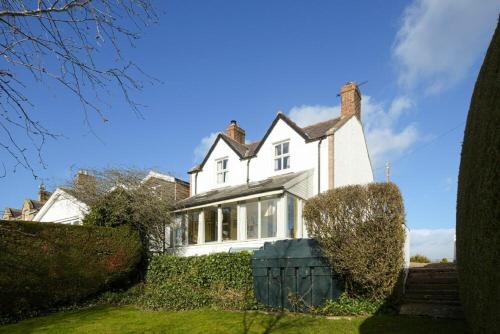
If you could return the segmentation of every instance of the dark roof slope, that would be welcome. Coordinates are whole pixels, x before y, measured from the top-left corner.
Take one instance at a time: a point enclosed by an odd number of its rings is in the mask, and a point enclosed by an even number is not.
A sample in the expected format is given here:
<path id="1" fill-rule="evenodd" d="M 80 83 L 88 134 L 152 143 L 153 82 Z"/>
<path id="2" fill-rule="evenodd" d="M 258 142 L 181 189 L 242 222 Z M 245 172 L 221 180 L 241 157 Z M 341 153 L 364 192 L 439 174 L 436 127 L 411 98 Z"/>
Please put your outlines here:
<path id="1" fill-rule="evenodd" d="M 59 189 L 60 189 L 73 197 L 79 201 L 83 203 L 88 204 L 84 197 L 85 197 L 84 195 L 73 189 L 64 187 L 60 187 Z"/>
<path id="2" fill-rule="evenodd" d="M 32 209 L 38 210 L 42 207 L 45 202 L 41 202 L 37 200 L 30 199 L 26 199 L 26 202 L 27 200 L 29 204 Z"/>
<path id="3" fill-rule="evenodd" d="M 16 218 L 16 217 L 20 217 L 22 215 L 22 211 L 21 209 L 11 208 L 6 208 L 5 211 L 10 213 L 11 217 Z"/>
<path id="4" fill-rule="evenodd" d="M 248 151 L 248 149 L 247 145 L 243 144 L 240 143 L 234 140 L 225 134 L 224 133 L 220 133 L 220 136 L 226 141 L 229 146 L 233 148 L 240 156 L 240 157 L 244 157 Z"/>
<path id="5" fill-rule="evenodd" d="M 306 133 L 309 138 L 313 139 L 317 139 L 325 135 L 327 131 L 335 126 L 336 126 L 340 119 L 340 117 L 332 119 L 322 122 L 318 123 L 302 128 L 302 130 Z"/>

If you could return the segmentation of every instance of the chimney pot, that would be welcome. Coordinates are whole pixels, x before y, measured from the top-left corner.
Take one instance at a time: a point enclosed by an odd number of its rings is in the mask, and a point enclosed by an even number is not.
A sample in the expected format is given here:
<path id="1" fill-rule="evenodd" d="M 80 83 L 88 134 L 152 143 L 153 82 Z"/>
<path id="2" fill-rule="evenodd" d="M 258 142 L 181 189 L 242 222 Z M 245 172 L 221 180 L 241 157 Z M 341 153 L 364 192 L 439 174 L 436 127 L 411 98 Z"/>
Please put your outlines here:
<path id="1" fill-rule="evenodd" d="M 46 189 L 44 183 L 42 182 L 39 187 L 38 200 L 41 202 L 46 202 L 50 196 L 50 192 L 46 191 Z"/>
<path id="2" fill-rule="evenodd" d="M 355 114 L 358 119 L 361 120 L 361 94 L 357 84 L 354 82 L 349 82 L 342 86 L 340 93 L 341 99 L 341 119 L 351 114 Z"/>

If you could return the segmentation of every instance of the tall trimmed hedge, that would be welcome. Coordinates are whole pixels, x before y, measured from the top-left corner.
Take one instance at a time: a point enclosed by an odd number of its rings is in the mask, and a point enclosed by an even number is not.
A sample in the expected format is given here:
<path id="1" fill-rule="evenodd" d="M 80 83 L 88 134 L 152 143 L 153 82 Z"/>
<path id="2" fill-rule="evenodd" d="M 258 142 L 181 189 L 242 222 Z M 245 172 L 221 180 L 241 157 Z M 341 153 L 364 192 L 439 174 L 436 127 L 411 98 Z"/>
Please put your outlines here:
<path id="1" fill-rule="evenodd" d="M 338 188 L 320 194 L 307 201 L 304 210 L 304 216 L 310 236 L 318 240 L 323 251 L 335 271 L 340 274 L 346 284 L 346 288 L 350 296 L 374 298 L 387 298 L 394 292 L 402 271 L 404 262 L 403 253 L 405 238 L 405 233 L 403 225 L 405 221 L 405 215 L 402 197 L 398 187 L 391 183 L 373 183 L 365 186 L 357 185 Z"/>
<path id="2" fill-rule="evenodd" d="M 500 22 L 494 34 L 479 74 L 474 90 L 469 110 L 463 143 L 458 183 L 456 244 L 458 273 L 461 299 L 469 326 L 474 333 L 500 333 L 500 164 Z"/>
<path id="3" fill-rule="evenodd" d="M 251 264 L 251 254 L 244 252 L 238 253 L 220 253 L 201 256 L 183 257 L 172 255 L 158 255 L 153 257 L 150 262 L 147 274 L 145 291 L 140 302 L 142 306 L 153 309 L 184 310 L 193 309 L 201 307 L 213 307 L 223 309 L 244 309 L 254 304 L 253 283 Z"/>
<path id="4" fill-rule="evenodd" d="M 0 221 L 0 320 L 5 321 L 15 320 L 29 315 L 78 302 L 110 287 L 128 283 L 134 273 L 142 255 L 142 247 L 138 235 L 127 228 L 105 228 L 33 222 L 9 221 Z"/>

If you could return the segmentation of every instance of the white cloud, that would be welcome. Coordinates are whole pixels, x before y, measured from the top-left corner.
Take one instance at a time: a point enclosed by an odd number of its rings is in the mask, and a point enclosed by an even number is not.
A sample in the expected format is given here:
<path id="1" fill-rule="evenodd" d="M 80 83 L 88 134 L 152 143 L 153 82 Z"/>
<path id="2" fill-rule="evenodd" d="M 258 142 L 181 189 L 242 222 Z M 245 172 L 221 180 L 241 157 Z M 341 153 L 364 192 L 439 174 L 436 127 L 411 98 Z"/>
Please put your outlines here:
<path id="1" fill-rule="evenodd" d="M 198 144 L 194 150 L 194 161 L 197 163 L 201 162 L 204 158 L 206 154 L 214 142 L 218 134 L 219 133 L 211 133 L 211 134 L 201 139 L 200 143 Z"/>
<path id="2" fill-rule="evenodd" d="M 426 256 L 432 260 L 439 260 L 445 257 L 452 261 L 454 254 L 454 243 L 455 229 L 415 229 L 410 231 L 410 254 L 414 255 L 418 254 Z"/>
<path id="3" fill-rule="evenodd" d="M 400 66 L 399 71 L 399 82 L 407 87 L 424 86 L 427 93 L 436 93 L 452 85 L 464 77 L 473 65 L 485 51 L 493 30 L 494 30 L 500 9 L 500 2 L 496 0 L 415 0 L 411 5 L 407 7 L 403 16 L 402 24 L 397 34 L 393 50 L 393 54 Z"/>
<path id="4" fill-rule="evenodd" d="M 396 157 L 407 151 L 419 138 L 419 133 L 415 125 L 411 124 L 403 127 L 399 126 L 400 119 L 406 110 L 410 109 L 414 104 L 410 98 L 403 96 L 399 97 L 393 100 L 388 109 L 383 104 L 375 102 L 370 96 L 363 96 L 362 101 L 361 112 L 367 143 L 374 168 L 378 168 L 385 160 Z M 318 105 L 314 106 L 302 105 L 291 109 L 288 114 L 290 118 L 300 126 L 305 126 L 340 116 L 340 106 L 324 106 Z"/>
<path id="5" fill-rule="evenodd" d="M 330 119 L 338 117 L 340 114 L 340 106 L 329 106 L 317 105 L 313 106 L 305 105 L 293 107 L 289 112 L 289 117 L 297 124 L 302 127 L 312 124 L 321 122 Z"/>

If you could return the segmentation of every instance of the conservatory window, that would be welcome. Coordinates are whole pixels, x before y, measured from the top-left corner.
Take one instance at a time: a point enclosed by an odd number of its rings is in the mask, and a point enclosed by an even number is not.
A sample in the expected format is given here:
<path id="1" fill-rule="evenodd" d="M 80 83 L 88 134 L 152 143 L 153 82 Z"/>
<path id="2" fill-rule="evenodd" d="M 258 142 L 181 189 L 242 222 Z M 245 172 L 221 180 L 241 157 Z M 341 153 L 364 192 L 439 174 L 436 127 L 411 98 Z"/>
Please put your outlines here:
<path id="1" fill-rule="evenodd" d="M 252 201 L 246 203 L 246 215 L 247 239 L 257 239 L 258 237 L 258 218 L 259 214 L 258 209 L 258 201 Z"/>
<path id="2" fill-rule="evenodd" d="M 230 204 L 232 205 L 222 207 L 222 240 L 237 240 L 237 204 Z"/>
<path id="3" fill-rule="evenodd" d="M 276 237 L 277 231 L 277 206 L 278 198 L 272 198 L 270 199 L 266 199 L 261 201 L 261 238 Z"/>
<path id="4" fill-rule="evenodd" d="M 285 235 L 289 238 L 297 238 L 298 226 L 298 200 L 296 197 L 292 196 L 288 196 L 287 199 L 287 235 Z"/>
<path id="5" fill-rule="evenodd" d="M 205 242 L 212 242 L 217 241 L 217 229 L 218 215 L 218 211 L 217 207 L 208 207 L 204 209 L 205 229 Z"/>
<path id="6" fill-rule="evenodd" d="M 196 210 L 197 211 L 190 211 L 188 215 L 188 244 L 197 244 L 198 242 L 198 232 L 199 216 L 200 212 Z"/>

